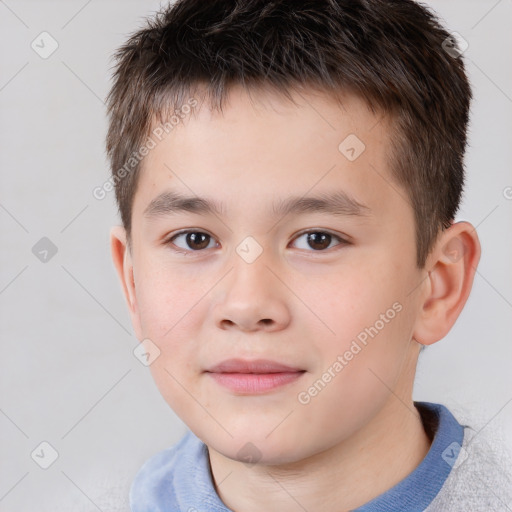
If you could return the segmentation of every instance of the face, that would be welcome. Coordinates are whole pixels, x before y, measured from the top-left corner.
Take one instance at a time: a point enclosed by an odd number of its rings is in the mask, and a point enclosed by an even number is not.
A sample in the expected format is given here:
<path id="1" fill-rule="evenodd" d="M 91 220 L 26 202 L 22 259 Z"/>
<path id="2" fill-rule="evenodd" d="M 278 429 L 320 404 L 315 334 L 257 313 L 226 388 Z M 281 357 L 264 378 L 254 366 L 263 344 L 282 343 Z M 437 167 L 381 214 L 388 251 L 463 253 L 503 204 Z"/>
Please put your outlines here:
<path id="1" fill-rule="evenodd" d="M 388 122 L 372 114 L 361 100 L 347 95 L 341 107 L 335 100 L 314 91 L 295 96 L 296 105 L 266 92 L 250 97 L 240 89 L 233 89 L 223 113 L 209 111 L 205 103 L 176 127 L 146 157 L 133 205 L 131 253 L 124 254 L 133 325 L 139 340 L 149 339 L 159 354 L 149 367 L 162 396 L 193 432 L 211 448 L 230 458 L 241 460 L 249 456 L 271 464 L 298 461 L 325 450 L 355 435 L 390 406 L 391 388 L 398 395 L 410 389 L 413 376 L 404 370 L 414 348 L 411 342 L 419 303 L 415 290 L 422 277 L 416 266 L 415 225 L 406 192 L 393 180 L 387 163 L 390 145 Z M 177 201 L 177 195 L 191 197 L 197 201 Z"/>

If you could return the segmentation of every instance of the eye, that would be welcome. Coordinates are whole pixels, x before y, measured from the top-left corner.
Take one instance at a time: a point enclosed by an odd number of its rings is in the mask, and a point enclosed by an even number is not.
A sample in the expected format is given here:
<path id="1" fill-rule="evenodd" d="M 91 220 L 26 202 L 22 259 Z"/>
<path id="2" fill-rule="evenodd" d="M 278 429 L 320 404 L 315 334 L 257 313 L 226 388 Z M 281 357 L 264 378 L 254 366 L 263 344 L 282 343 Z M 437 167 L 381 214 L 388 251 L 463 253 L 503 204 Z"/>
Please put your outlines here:
<path id="1" fill-rule="evenodd" d="M 167 243 L 171 243 L 179 248 L 184 250 L 177 252 L 191 252 L 190 249 L 192 249 L 192 252 L 197 252 L 203 249 L 207 249 L 213 239 L 210 235 L 204 232 L 198 231 L 190 231 L 183 231 L 173 236 L 169 239 Z M 184 237 L 182 244 L 185 244 L 185 247 L 179 245 L 174 242 L 180 238 Z"/>
<path id="2" fill-rule="evenodd" d="M 302 249 L 313 248 L 315 252 L 324 251 L 330 248 L 331 244 L 334 240 L 338 240 L 340 243 L 334 245 L 344 245 L 349 243 L 342 238 L 338 236 L 325 231 L 315 230 L 310 230 L 312 231 L 304 232 L 294 239 L 299 240 L 305 236 L 305 243 L 301 244 L 304 246 L 298 248 Z"/>

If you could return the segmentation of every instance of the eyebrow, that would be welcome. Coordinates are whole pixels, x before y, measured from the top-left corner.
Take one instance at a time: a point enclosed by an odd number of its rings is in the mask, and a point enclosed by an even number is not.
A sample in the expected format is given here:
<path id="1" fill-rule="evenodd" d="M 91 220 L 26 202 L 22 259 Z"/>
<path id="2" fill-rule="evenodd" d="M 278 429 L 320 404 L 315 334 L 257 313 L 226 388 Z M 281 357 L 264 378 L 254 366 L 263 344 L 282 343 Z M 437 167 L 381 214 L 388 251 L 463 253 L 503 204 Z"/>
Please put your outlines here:
<path id="1" fill-rule="evenodd" d="M 320 212 L 340 216 L 369 216 L 372 212 L 370 208 L 343 191 L 334 191 L 314 196 L 290 197 L 272 204 L 272 212 L 275 217 L 283 217 L 289 214 L 299 214 Z M 187 212 L 202 215 L 211 215 L 222 216 L 224 209 L 223 204 L 208 198 L 203 198 L 196 196 L 186 196 L 174 191 L 166 191 L 154 198 L 144 210 L 144 216 L 149 219 Z"/>

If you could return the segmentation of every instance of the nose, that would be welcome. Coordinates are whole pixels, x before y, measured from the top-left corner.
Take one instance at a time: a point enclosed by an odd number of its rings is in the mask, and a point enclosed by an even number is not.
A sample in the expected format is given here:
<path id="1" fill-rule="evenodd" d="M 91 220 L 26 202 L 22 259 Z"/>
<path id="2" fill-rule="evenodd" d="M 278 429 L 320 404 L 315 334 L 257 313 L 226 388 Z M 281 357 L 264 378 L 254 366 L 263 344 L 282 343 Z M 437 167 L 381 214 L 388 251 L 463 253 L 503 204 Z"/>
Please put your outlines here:
<path id="1" fill-rule="evenodd" d="M 260 257 L 251 263 L 246 262 L 235 253 L 233 260 L 233 268 L 218 287 L 215 308 L 215 320 L 218 327 L 224 330 L 241 330 L 246 332 L 259 331 L 274 331 L 284 329 L 290 323 L 289 294 L 286 287 L 278 277 L 279 273 L 269 258 Z"/>

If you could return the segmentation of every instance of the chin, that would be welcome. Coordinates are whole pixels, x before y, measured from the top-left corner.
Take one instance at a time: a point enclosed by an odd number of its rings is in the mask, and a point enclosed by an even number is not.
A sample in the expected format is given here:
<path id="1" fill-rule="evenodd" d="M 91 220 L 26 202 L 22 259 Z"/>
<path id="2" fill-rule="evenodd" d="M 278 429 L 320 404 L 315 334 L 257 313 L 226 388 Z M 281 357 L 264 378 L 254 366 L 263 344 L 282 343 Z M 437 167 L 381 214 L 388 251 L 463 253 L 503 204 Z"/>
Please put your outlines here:
<path id="1" fill-rule="evenodd" d="M 248 467 L 256 464 L 261 465 L 276 465 L 293 464 L 308 456 L 308 454 L 302 453 L 302 450 L 298 450 L 299 447 L 303 448 L 303 444 L 298 441 L 291 441 L 289 436 L 277 436 L 271 441 L 265 438 L 266 434 L 253 433 L 255 435 L 247 435 L 247 429 L 244 434 L 234 435 L 232 439 L 224 436 L 222 440 L 217 439 L 213 439 L 209 436 L 203 440 L 209 447 L 227 458 L 246 464 Z"/>

